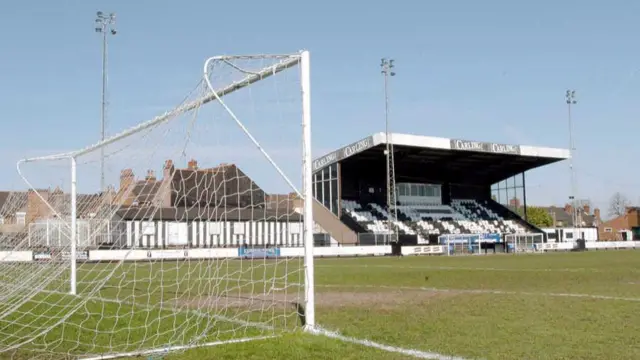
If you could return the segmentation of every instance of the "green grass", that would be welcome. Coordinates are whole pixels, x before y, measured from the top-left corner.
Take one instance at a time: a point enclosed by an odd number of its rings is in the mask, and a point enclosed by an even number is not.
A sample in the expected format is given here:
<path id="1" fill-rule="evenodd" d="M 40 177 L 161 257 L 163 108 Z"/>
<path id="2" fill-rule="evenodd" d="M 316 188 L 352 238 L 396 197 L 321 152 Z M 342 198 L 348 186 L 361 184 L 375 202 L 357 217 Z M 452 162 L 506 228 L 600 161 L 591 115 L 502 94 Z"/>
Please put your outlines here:
<path id="1" fill-rule="evenodd" d="M 317 322 L 324 328 L 338 331 L 343 335 L 393 346 L 459 356 L 472 359 L 640 359 L 640 255 L 637 250 L 533 255 L 499 256 L 320 259 L 316 261 Z M 30 358 L 33 353 L 29 349 L 47 348 L 56 352 L 46 357 L 64 358 L 67 353 L 99 352 L 109 349 L 125 350 L 184 343 L 191 337 L 206 334 L 202 342 L 238 337 L 268 335 L 271 331 L 239 326 L 221 321 L 211 322 L 211 314 L 222 312 L 228 317 L 260 322 L 275 319 L 271 324 L 294 332 L 272 339 L 190 350 L 162 356 L 166 359 L 403 359 L 401 355 L 319 336 L 304 334 L 296 330 L 293 309 L 280 306 L 261 307 L 259 311 L 237 308 L 204 309 L 202 304 L 192 311 L 189 306 L 171 309 L 176 300 L 192 301 L 206 295 L 220 295 L 221 288 L 237 295 L 264 292 L 263 279 L 279 278 L 290 272 L 289 283 L 299 282 L 298 259 L 285 263 L 265 263 L 251 267 L 249 262 L 183 263 L 176 262 L 124 264 L 111 277 L 106 274 L 114 269 L 106 265 L 86 264 L 79 268 L 79 294 L 95 292 L 91 301 L 81 303 L 77 298 L 61 294 L 66 284 L 63 278 L 52 281 L 48 289 L 54 293 L 39 294 L 0 321 L 0 347 L 24 338 L 48 324 L 54 325 L 59 314 L 79 306 L 70 318 L 16 353 L 0 353 L 0 358 Z M 216 280 L 222 274 L 233 274 L 232 279 Z M 0 314 L 9 307 L 0 302 Z M 290 300 L 298 293 L 291 289 Z"/>

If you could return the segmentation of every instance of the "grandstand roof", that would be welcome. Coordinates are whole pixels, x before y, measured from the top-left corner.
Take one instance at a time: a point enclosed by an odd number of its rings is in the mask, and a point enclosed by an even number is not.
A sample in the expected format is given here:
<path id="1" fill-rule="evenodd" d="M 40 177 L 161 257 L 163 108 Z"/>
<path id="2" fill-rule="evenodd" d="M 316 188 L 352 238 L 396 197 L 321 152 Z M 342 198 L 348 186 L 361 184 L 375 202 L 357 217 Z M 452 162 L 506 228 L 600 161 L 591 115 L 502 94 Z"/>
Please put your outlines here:
<path id="1" fill-rule="evenodd" d="M 473 182 L 478 183 L 494 183 L 520 173 L 545 165 L 570 158 L 570 152 L 566 149 L 497 143 L 392 133 L 389 137 L 394 148 L 394 154 L 397 174 L 404 170 L 405 175 L 422 176 L 418 173 L 412 174 L 405 173 L 427 169 L 431 174 L 436 173 L 452 178 L 444 180 L 458 181 L 463 177 L 473 174 Z M 350 163 L 372 161 L 384 161 L 384 149 L 387 143 L 385 133 L 376 133 L 315 159 L 312 165 L 314 172 L 336 162 Z"/>

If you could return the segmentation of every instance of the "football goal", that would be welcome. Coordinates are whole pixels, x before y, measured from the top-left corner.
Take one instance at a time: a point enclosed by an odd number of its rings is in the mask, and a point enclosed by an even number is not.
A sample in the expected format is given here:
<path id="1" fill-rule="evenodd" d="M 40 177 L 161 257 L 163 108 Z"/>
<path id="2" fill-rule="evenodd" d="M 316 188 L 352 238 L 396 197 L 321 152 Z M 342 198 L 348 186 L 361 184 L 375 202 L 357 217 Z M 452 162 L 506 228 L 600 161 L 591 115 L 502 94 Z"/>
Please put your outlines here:
<path id="1" fill-rule="evenodd" d="M 514 254 L 531 253 L 539 252 L 537 245 L 543 243 L 543 234 L 533 233 L 516 233 L 512 234 L 505 234 L 505 242 L 507 246 L 507 251 Z"/>
<path id="2" fill-rule="evenodd" d="M 28 190 L 13 192 L 1 210 L 4 226 L 13 225 L 16 231 L 0 236 L 0 358 L 62 358 L 103 359 L 140 356 L 268 338 L 299 329 L 313 330 L 315 324 L 312 202 L 303 200 L 312 198 L 309 55 L 307 51 L 285 55 L 221 56 L 206 59 L 203 76 L 195 76 L 191 87 L 162 89 L 162 96 L 176 95 L 176 101 L 166 107 L 170 110 L 97 143 L 62 153 L 21 160 L 17 166 Z M 81 142 L 74 133 L 59 143 L 60 147 Z M 149 88 L 143 99 L 167 100 L 153 96 L 158 88 Z"/>

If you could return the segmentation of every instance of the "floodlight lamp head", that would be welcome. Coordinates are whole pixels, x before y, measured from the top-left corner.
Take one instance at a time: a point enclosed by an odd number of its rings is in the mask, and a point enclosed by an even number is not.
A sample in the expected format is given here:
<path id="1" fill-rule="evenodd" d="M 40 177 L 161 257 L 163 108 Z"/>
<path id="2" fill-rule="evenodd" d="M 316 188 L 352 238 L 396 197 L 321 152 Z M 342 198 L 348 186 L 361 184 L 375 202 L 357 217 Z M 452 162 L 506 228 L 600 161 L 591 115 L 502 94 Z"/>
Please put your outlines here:
<path id="1" fill-rule="evenodd" d="M 101 17 L 103 16 L 103 12 L 101 11 L 97 11 L 96 15 L 97 17 Z"/>
<path id="2" fill-rule="evenodd" d="M 100 33 L 102 32 L 102 28 L 100 27 L 96 27 L 95 30 L 95 32 Z"/>
<path id="3" fill-rule="evenodd" d="M 112 35 L 116 35 L 117 33 L 118 32 L 114 29 L 111 29 L 110 31 Z"/>
<path id="4" fill-rule="evenodd" d="M 390 76 L 394 76 L 397 74 L 395 72 L 391 72 L 390 75 Z"/>

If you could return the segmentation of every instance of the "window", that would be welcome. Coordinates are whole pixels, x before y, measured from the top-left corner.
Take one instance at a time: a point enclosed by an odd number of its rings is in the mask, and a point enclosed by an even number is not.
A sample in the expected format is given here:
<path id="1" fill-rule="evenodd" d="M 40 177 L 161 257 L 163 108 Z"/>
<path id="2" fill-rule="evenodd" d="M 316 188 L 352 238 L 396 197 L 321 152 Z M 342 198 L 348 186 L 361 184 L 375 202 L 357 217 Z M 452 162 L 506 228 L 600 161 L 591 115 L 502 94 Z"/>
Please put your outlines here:
<path id="1" fill-rule="evenodd" d="M 430 186 L 427 186 L 425 190 L 425 196 L 431 197 L 435 196 L 434 191 L 435 190 L 434 187 Z"/>
<path id="2" fill-rule="evenodd" d="M 323 184 L 323 198 L 322 196 L 323 201 L 322 202 L 324 206 L 328 209 L 330 209 L 330 195 L 331 197 L 330 182 L 328 181 L 324 181 Z"/>
<path id="3" fill-rule="evenodd" d="M 337 166 L 338 168 L 337 162 L 336 164 L 332 164 L 330 167 L 330 175 L 331 179 L 337 179 Z"/>
<path id="4" fill-rule="evenodd" d="M 573 237 L 574 234 L 571 232 L 567 232 L 565 235 L 566 239 L 573 239 L 574 235 Z"/>
<path id="5" fill-rule="evenodd" d="M 19 225 L 25 225 L 26 212 L 17 212 L 16 215 L 16 223 Z"/>
<path id="6" fill-rule="evenodd" d="M 338 213 L 338 183 L 337 179 L 334 179 L 330 181 L 331 187 L 331 209 L 333 213 L 337 215 Z"/>
<path id="7" fill-rule="evenodd" d="M 330 172 L 328 167 L 325 167 L 322 171 L 322 176 L 323 180 L 328 180 L 330 175 Z"/>
<path id="8" fill-rule="evenodd" d="M 314 187 L 315 189 L 315 193 L 314 197 L 321 202 L 322 198 L 321 182 L 316 182 Z"/>
<path id="9" fill-rule="evenodd" d="M 605 228 L 604 227 L 604 232 L 608 233 L 612 233 L 613 231 L 613 229 L 609 227 Z"/>

